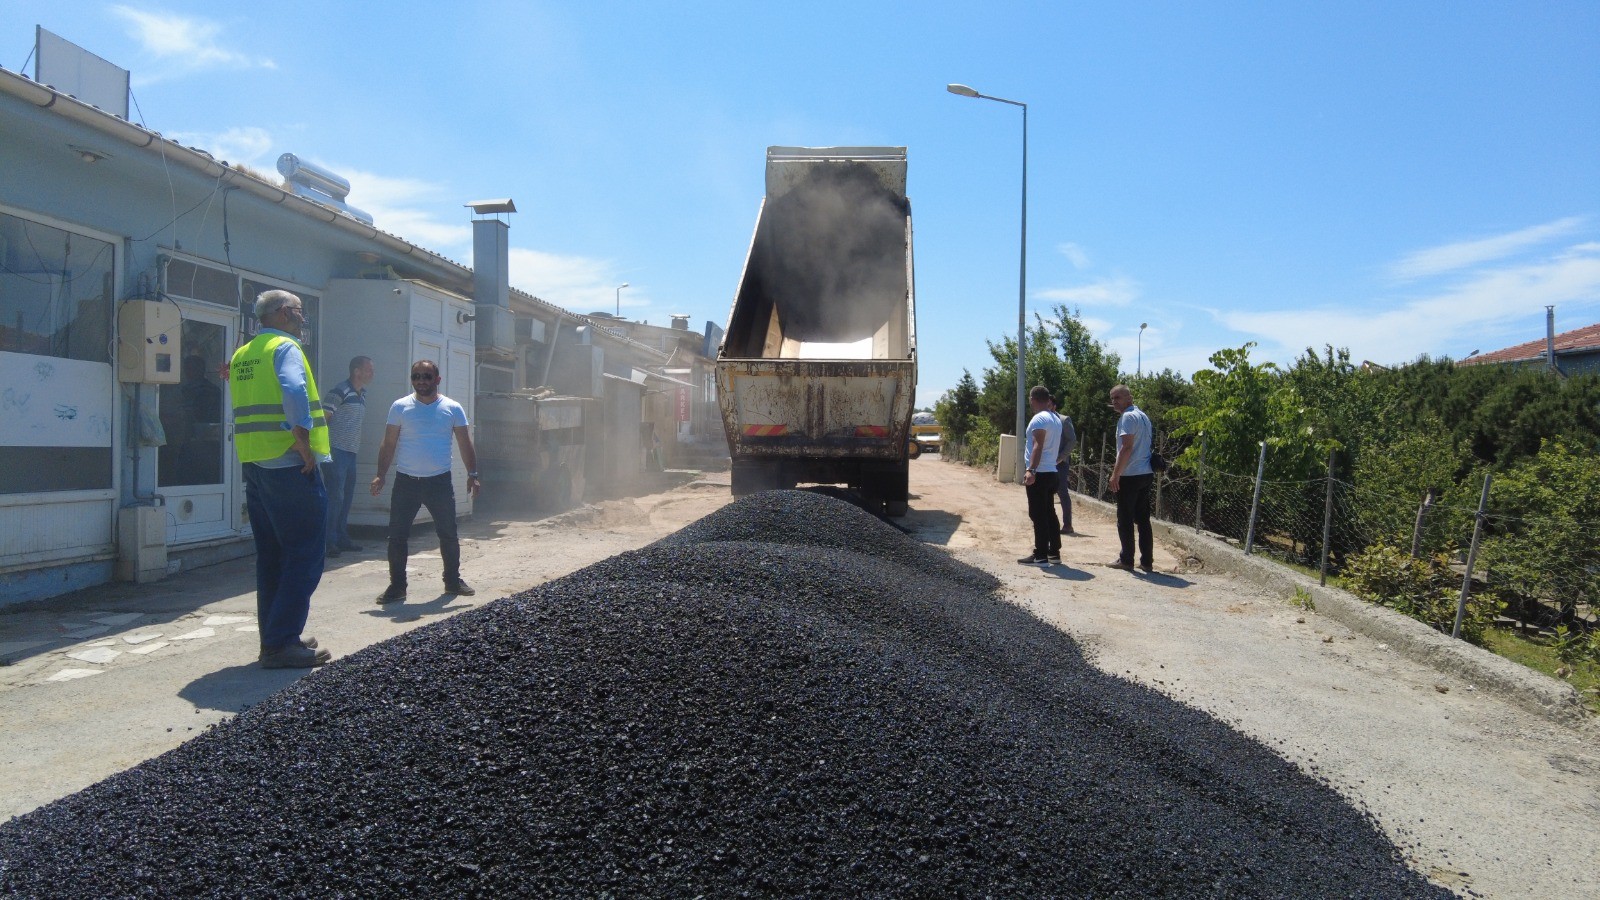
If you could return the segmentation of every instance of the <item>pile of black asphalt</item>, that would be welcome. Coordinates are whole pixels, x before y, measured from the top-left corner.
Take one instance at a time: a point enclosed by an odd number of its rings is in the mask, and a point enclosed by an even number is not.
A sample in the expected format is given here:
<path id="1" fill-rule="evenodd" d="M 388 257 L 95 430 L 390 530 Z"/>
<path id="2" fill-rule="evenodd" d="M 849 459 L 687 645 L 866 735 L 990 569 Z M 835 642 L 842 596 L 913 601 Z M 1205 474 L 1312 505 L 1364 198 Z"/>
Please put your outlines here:
<path id="1" fill-rule="evenodd" d="M 1277 755 L 1207 715 L 1093 668 L 1070 638 L 1003 600 L 994 579 L 836 499 L 791 490 L 747 496 L 662 541 L 345 657 L 175 750 L 0 826 L 0 894 L 35 897 L 1052 896 L 1448 897 L 1411 870 L 1366 815 Z"/>

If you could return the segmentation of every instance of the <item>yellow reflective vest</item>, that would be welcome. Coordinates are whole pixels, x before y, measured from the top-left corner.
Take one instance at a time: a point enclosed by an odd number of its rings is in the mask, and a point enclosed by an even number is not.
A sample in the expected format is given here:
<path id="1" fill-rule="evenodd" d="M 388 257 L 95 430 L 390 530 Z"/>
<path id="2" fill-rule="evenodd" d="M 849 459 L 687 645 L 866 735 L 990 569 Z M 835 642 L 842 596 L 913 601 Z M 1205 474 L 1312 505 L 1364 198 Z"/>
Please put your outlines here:
<path id="1" fill-rule="evenodd" d="M 287 341 L 303 351 L 298 342 L 282 334 L 262 333 L 235 352 L 231 360 L 229 378 L 234 417 L 234 443 L 240 461 L 246 463 L 277 459 L 293 447 L 293 436 L 283 408 L 283 395 L 273 361 L 277 349 Z M 313 424 L 309 436 L 310 449 L 320 457 L 330 454 L 329 434 L 316 383 L 308 360 L 306 360 L 306 385 Z"/>

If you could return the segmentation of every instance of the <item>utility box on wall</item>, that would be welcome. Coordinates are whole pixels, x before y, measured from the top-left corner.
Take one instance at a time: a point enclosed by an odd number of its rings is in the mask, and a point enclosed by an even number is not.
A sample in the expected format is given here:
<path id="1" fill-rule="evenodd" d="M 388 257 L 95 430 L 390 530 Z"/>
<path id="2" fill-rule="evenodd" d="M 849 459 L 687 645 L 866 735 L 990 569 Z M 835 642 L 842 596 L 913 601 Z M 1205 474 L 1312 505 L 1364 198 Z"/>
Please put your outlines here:
<path id="1" fill-rule="evenodd" d="M 118 379 L 125 383 L 178 384 L 181 376 L 181 314 L 176 304 L 157 301 L 132 300 L 123 303 L 118 310 Z"/>

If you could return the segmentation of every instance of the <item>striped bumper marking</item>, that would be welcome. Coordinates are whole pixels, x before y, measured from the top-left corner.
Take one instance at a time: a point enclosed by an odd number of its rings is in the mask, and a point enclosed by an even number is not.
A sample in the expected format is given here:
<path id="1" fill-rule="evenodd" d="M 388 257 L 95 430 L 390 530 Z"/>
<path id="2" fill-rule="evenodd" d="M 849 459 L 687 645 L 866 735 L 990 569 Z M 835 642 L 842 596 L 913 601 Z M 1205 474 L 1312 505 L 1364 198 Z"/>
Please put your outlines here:
<path id="1" fill-rule="evenodd" d="M 746 425 L 743 430 L 743 434 L 747 437 L 769 437 L 786 435 L 789 429 L 787 425 Z"/>

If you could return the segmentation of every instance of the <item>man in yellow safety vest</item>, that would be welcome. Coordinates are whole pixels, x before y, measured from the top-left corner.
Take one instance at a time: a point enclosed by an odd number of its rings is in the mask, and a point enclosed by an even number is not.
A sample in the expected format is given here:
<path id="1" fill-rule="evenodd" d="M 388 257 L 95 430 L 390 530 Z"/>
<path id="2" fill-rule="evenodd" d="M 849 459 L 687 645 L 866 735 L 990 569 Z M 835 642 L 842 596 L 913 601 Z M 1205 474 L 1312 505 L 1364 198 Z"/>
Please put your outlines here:
<path id="1" fill-rule="evenodd" d="M 302 634 L 308 617 L 310 598 L 320 580 L 325 563 L 326 493 L 318 463 L 330 460 L 329 437 L 314 376 L 298 339 L 305 319 L 302 299 L 289 291 L 269 290 L 259 295 L 253 308 L 262 330 L 232 356 L 229 379 L 234 415 L 234 443 L 243 468 L 247 511 L 256 544 L 257 606 L 262 668 L 309 668 L 325 664 L 332 656 L 313 639 Z"/>

